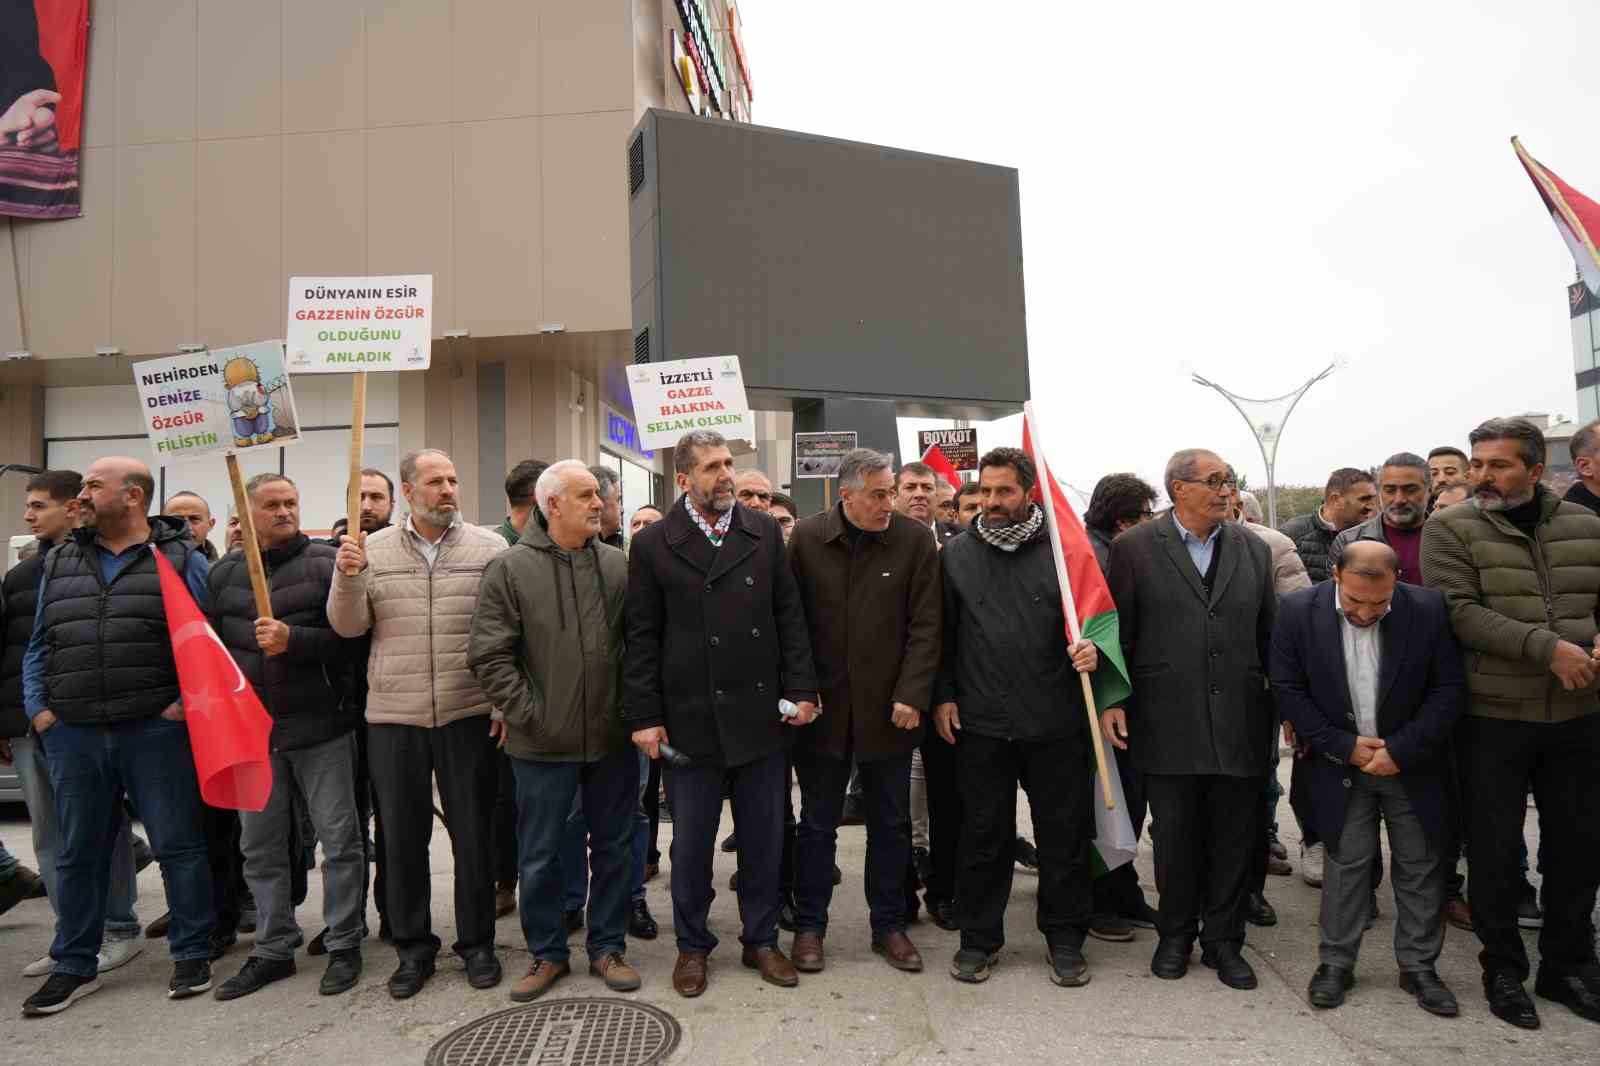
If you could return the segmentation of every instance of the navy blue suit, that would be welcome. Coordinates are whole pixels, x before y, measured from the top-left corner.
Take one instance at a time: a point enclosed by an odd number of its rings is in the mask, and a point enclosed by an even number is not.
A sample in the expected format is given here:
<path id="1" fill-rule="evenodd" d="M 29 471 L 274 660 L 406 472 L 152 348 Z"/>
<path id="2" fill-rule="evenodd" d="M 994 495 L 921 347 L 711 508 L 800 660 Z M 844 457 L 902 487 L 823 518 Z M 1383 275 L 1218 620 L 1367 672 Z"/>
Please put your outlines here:
<path id="1" fill-rule="evenodd" d="M 1466 682 L 1461 652 L 1450 627 L 1444 597 L 1437 590 L 1397 583 L 1389 615 L 1380 621 L 1381 644 L 1377 731 L 1400 770 L 1399 779 L 1434 851 L 1442 838 L 1451 790 L 1448 750 L 1454 726 L 1466 707 Z M 1280 602 L 1270 651 L 1270 678 L 1279 711 L 1313 752 L 1303 767 L 1309 778 L 1311 825 L 1324 840 L 1340 840 L 1354 775 L 1363 772 L 1348 761 L 1358 734 L 1345 666 L 1340 618 L 1335 608 L 1337 583 L 1330 581 L 1286 595 Z"/>

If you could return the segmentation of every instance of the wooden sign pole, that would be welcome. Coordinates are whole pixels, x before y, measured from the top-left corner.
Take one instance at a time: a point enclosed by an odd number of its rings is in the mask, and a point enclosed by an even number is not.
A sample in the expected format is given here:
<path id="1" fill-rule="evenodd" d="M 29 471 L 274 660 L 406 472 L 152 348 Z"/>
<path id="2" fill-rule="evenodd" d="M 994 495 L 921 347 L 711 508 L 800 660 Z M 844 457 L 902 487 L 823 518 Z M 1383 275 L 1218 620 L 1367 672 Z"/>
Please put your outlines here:
<path id="1" fill-rule="evenodd" d="M 225 458 L 242 535 L 244 552 L 257 611 L 258 618 L 273 618 L 270 595 L 253 520 L 253 514 L 239 467 L 236 454 L 230 451 Z"/>
<path id="2" fill-rule="evenodd" d="M 366 370 L 355 371 L 353 382 L 351 436 L 349 459 L 349 477 L 347 485 L 347 534 L 359 541 L 361 537 L 361 488 L 364 448 L 364 429 L 366 402 Z"/>

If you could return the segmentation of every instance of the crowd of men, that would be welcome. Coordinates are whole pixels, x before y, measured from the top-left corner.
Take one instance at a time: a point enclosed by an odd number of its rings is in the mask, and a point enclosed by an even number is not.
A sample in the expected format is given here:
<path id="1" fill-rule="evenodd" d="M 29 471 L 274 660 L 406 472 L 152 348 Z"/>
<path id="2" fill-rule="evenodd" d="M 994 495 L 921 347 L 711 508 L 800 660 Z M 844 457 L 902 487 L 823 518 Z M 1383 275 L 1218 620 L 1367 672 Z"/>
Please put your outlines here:
<path id="1" fill-rule="evenodd" d="M 321 994 L 341 994 L 360 982 L 369 894 L 399 961 L 386 986 L 394 998 L 414 997 L 436 973 L 429 854 L 435 816 L 450 835 L 457 954 L 474 989 L 501 984 L 494 920 L 516 908 L 531 962 L 510 998 L 534 1000 L 571 972 L 569 935 L 583 929 L 590 974 L 614 992 L 640 988 L 627 941 L 659 934 L 643 888 L 659 869 L 658 824 L 671 809 L 672 988 L 698 997 L 710 981 L 712 866 L 724 801 L 732 804 L 741 963 L 781 988 L 826 969 L 839 825 L 864 822 L 870 950 L 901 972 L 925 967 L 908 931 L 920 912 L 960 936 L 949 974 L 976 984 L 997 965 L 1016 860 L 1038 867 L 1036 915 L 1049 980 L 1070 988 L 1090 980 L 1087 937 L 1123 942 L 1154 929 L 1153 975 L 1183 979 L 1194 949 L 1227 987 L 1254 989 L 1245 928 L 1276 923 L 1265 879 L 1292 870 L 1277 832 L 1279 733 L 1295 750 L 1289 802 L 1301 829 L 1301 876 L 1322 889 L 1313 1007 L 1337 1008 L 1350 990 L 1363 933 L 1377 919 L 1381 824 L 1389 829 L 1398 985 L 1437 1016 L 1460 1011 L 1436 969 L 1446 920 L 1478 934 L 1485 994 L 1493 1014 L 1524 1029 L 1539 1025 L 1520 926 L 1540 925 L 1536 994 L 1600 1022 L 1600 977 L 1590 916 L 1600 875 L 1600 515 L 1600 422 L 1572 439 L 1579 482 L 1563 499 L 1544 486 L 1545 440 L 1525 419 L 1489 419 L 1457 447 L 1334 471 L 1317 511 L 1272 530 L 1223 458 L 1199 448 L 1173 454 L 1160 490 L 1127 473 L 1098 483 L 1083 522 L 1116 605 L 1131 695 L 1090 725 L 1080 677 L 1117 667 L 1092 641 L 1071 642 L 1034 465 L 1025 451 L 996 447 L 958 490 L 925 465 L 860 448 L 842 458 L 834 506 L 809 517 L 711 431 L 686 434 L 672 454 L 677 499 L 634 509 L 626 537 L 617 473 L 575 461 L 520 463 L 506 479 L 507 519 L 498 529 L 464 523 L 450 456 L 429 448 L 401 460 L 399 494 L 381 471 L 364 471 L 358 527 L 321 542 L 302 532 L 298 488 L 282 474 L 260 474 L 245 487 L 273 611 L 257 612 L 238 523 L 218 559 L 205 500 L 179 492 L 151 516 L 154 482 L 144 463 L 124 457 L 33 477 L 26 491 L 38 551 L 5 575 L 0 731 L 23 780 L 56 932 L 24 1014 L 61 1012 L 137 953 L 135 821 L 143 825 L 166 886 L 172 999 L 212 989 L 212 964 L 253 929 L 250 955 L 213 993 L 229 1001 L 295 974 L 307 872 L 322 849 Z M 157 558 L 170 562 L 271 715 L 272 792 L 262 811 L 220 811 L 201 802 L 167 626 Z M 1157 903 L 1152 906 L 1131 862 L 1095 877 L 1092 751 L 1108 742 L 1136 837 L 1150 817 Z M 1522 827 L 1530 789 L 1540 814 L 1542 897 L 1531 896 Z M 0 909 L 40 889 L 0 855 Z M 1017 788 L 1027 792 L 1034 843 L 1017 834 Z"/>

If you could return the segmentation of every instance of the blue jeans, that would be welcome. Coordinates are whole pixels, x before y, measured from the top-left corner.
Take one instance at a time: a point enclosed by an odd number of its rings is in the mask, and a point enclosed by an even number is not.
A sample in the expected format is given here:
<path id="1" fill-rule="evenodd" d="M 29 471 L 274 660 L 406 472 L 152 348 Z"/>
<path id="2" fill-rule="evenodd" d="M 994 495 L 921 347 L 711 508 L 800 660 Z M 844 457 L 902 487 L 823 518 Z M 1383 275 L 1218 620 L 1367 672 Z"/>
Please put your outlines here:
<path id="1" fill-rule="evenodd" d="M 562 851 L 575 797 L 581 796 L 588 834 L 593 877 L 587 916 L 587 950 L 591 961 L 625 949 L 627 909 L 636 821 L 638 763 L 631 746 L 592 763 L 534 761 L 511 758 L 516 790 L 519 876 L 519 913 L 529 954 L 553 962 L 566 962 L 570 956 L 563 912 L 563 875 L 572 876 Z"/>
<path id="2" fill-rule="evenodd" d="M 587 898 L 589 881 L 587 826 L 580 797 L 575 803 L 563 833 L 560 856 L 564 904 L 566 911 L 582 910 Z M 643 809 L 643 798 L 649 775 L 648 758 L 639 751 L 639 809 L 636 816 L 635 838 L 632 845 L 633 859 L 630 900 L 637 901 L 645 898 L 644 874 L 649 844 L 650 821 Z"/>
<path id="3" fill-rule="evenodd" d="M 171 917 L 169 944 L 174 961 L 209 960 L 214 915 L 211 876 L 202 822 L 202 808 L 186 724 L 157 717 L 109 726 L 81 726 L 59 721 L 40 737 L 54 794 L 60 837 L 56 936 L 51 949 L 57 972 L 82 977 L 94 977 L 104 928 L 114 845 L 125 819 L 121 801 L 125 791 L 145 825 L 164 878 Z"/>
<path id="4" fill-rule="evenodd" d="M 31 733 L 12 739 L 13 766 L 17 773 L 30 819 L 34 851 L 53 912 L 58 908 L 57 868 L 60 840 L 54 796 L 45 755 L 38 738 Z M 113 847 L 104 934 L 107 939 L 124 939 L 138 936 L 142 929 L 134 909 L 137 899 L 136 866 L 133 854 L 131 825 L 124 815 Z"/>

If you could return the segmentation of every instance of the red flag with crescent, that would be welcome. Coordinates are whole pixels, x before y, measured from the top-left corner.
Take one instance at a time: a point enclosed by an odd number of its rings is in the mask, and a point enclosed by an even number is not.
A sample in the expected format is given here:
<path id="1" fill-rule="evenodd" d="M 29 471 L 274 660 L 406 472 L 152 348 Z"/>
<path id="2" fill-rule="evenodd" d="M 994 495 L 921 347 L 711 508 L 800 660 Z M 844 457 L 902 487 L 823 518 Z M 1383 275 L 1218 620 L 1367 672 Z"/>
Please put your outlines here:
<path id="1" fill-rule="evenodd" d="M 272 718 L 196 604 L 184 582 L 161 552 L 153 547 L 187 725 L 202 799 L 212 807 L 261 812 L 273 788 L 269 748 Z"/>

